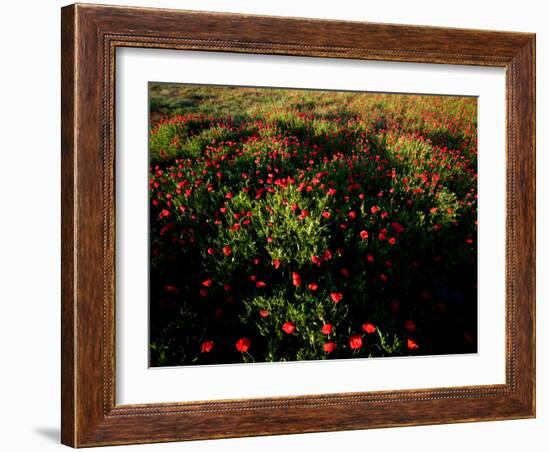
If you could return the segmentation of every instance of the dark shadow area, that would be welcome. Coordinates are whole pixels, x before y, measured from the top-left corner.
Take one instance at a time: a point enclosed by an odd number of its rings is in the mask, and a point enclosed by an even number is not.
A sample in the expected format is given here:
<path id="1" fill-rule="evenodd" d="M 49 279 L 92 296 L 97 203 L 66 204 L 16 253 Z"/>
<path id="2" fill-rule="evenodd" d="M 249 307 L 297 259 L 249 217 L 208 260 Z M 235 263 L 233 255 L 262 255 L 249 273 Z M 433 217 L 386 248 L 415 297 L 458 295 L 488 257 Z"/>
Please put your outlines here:
<path id="1" fill-rule="evenodd" d="M 34 432 L 50 441 L 54 442 L 59 444 L 61 440 L 60 439 L 60 429 L 56 427 L 39 427 L 34 429 Z"/>

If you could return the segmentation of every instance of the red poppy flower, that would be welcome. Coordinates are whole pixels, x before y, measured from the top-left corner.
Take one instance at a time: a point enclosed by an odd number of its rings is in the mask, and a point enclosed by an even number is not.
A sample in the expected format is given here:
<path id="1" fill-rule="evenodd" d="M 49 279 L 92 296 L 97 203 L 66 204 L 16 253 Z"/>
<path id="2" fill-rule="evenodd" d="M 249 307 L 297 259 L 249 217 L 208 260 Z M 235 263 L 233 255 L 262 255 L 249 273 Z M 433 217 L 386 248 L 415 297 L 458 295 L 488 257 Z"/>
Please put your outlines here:
<path id="1" fill-rule="evenodd" d="M 256 287 L 258 288 L 262 288 L 266 287 L 266 283 L 263 281 L 257 281 L 256 283 Z"/>
<path id="2" fill-rule="evenodd" d="M 372 214 L 376 214 L 380 209 L 379 207 L 375 205 L 376 206 L 372 206 L 370 210 Z"/>
<path id="3" fill-rule="evenodd" d="M 336 190 L 332 188 L 329 188 L 329 190 L 327 192 L 328 195 L 331 196 L 332 196 L 336 194 Z"/>
<path id="4" fill-rule="evenodd" d="M 280 265 L 280 260 L 276 259 L 275 258 L 272 262 L 272 266 L 273 265 L 275 269 L 278 269 Z"/>
<path id="5" fill-rule="evenodd" d="M 207 252 L 209 255 L 213 255 L 215 254 L 215 250 L 213 248 L 209 248 L 208 247 Z"/>
<path id="6" fill-rule="evenodd" d="M 341 293 L 334 292 L 329 295 L 334 303 L 338 303 L 342 300 L 343 296 L 343 294 Z"/>
<path id="7" fill-rule="evenodd" d="M 321 329 L 321 332 L 326 335 L 328 335 L 332 333 L 333 328 L 332 324 L 324 324 Z"/>
<path id="8" fill-rule="evenodd" d="M 367 231 L 363 230 L 361 230 L 359 235 L 362 240 L 366 240 L 367 239 L 369 235 Z"/>
<path id="9" fill-rule="evenodd" d="M 399 300 L 392 300 L 390 303 L 390 308 L 392 312 L 397 312 L 400 308 L 400 304 Z"/>
<path id="10" fill-rule="evenodd" d="M 314 291 L 318 290 L 318 284 L 314 283 L 310 283 L 309 285 L 308 283 L 308 289 L 312 291 Z"/>
<path id="11" fill-rule="evenodd" d="M 323 211 L 321 215 L 326 219 L 329 219 L 331 216 L 330 212 L 326 211 Z"/>
<path id="12" fill-rule="evenodd" d="M 362 337 L 360 334 L 358 334 L 350 336 L 349 340 L 349 344 L 350 348 L 354 350 L 359 349 L 361 348 L 363 344 Z"/>
<path id="13" fill-rule="evenodd" d="M 369 263 L 373 263 L 374 261 L 375 260 L 373 255 L 369 254 L 367 254 L 367 260 Z"/>
<path id="14" fill-rule="evenodd" d="M 201 343 L 201 353 L 207 353 L 211 352 L 214 347 L 214 342 L 211 340 L 207 340 Z"/>
<path id="15" fill-rule="evenodd" d="M 248 338 L 244 337 L 239 339 L 236 341 L 235 346 L 238 351 L 243 353 L 248 351 L 251 345 L 251 341 Z"/>
<path id="16" fill-rule="evenodd" d="M 357 217 L 357 213 L 355 211 L 351 211 L 348 213 L 348 217 L 352 220 L 353 220 Z"/>
<path id="17" fill-rule="evenodd" d="M 400 224 L 396 222 L 392 222 L 391 225 L 391 227 L 395 230 L 397 234 L 399 234 L 404 231 L 404 227 Z"/>
<path id="18" fill-rule="evenodd" d="M 205 287 L 209 287 L 211 286 L 213 281 L 211 279 L 207 279 L 203 281 L 202 284 Z"/>
<path id="19" fill-rule="evenodd" d="M 326 342 L 323 346 L 324 351 L 327 353 L 331 353 L 336 349 L 336 345 L 334 342 L 330 341 L 328 342 Z"/>
<path id="20" fill-rule="evenodd" d="M 416 331 L 416 325 L 414 321 L 410 320 L 405 320 L 404 325 L 405 329 L 410 332 L 412 332 Z"/>
<path id="21" fill-rule="evenodd" d="M 425 300 L 429 300 L 428 301 L 432 300 L 433 296 L 431 292 L 426 290 L 420 292 L 420 296 Z"/>
<path id="22" fill-rule="evenodd" d="M 259 314 L 262 318 L 265 318 L 269 316 L 270 312 L 267 310 L 261 310 L 260 309 Z"/>
<path id="23" fill-rule="evenodd" d="M 376 332 L 376 327 L 373 323 L 369 322 L 367 322 L 362 325 L 363 332 L 364 331 L 369 334 L 372 334 Z"/>
<path id="24" fill-rule="evenodd" d="M 433 207 L 431 208 L 430 209 L 430 213 L 433 214 L 437 213 L 438 209 L 437 207 Z"/>
<path id="25" fill-rule="evenodd" d="M 170 215 L 170 211 L 166 209 L 162 209 L 162 210 L 159 215 L 160 218 L 167 217 Z"/>
<path id="26" fill-rule="evenodd" d="M 388 242 L 390 245 L 394 245 L 396 243 L 396 239 L 392 237 L 390 238 L 389 238 Z"/>
<path id="27" fill-rule="evenodd" d="M 174 228 L 175 226 L 173 222 L 171 222 L 162 227 L 161 231 L 160 229 L 160 234 L 161 236 L 165 234 Z"/>
<path id="28" fill-rule="evenodd" d="M 295 287 L 299 287 L 301 284 L 301 276 L 296 272 L 292 272 L 292 282 Z"/>
<path id="29" fill-rule="evenodd" d="M 231 247 L 226 245 L 222 249 L 223 254 L 226 256 L 230 256 L 232 254 L 232 250 Z"/>
<path id="30" fill-rule="evenodd" d="M 299 216 L 299 219 L 303 220 L 304 219 L 309 216 L 309 211 L 305 210 L 302 210 Z"/>
<path id="31" fill-rule="evenodd" d="M 286 322 L 281 327 L 284 332 L 288 334 L 292 334 L 295 330 L 295 324 L 292 322 Z"/>
<path id="32" fill-rule="evenodd" d="M 415 350 L 419 349 L 419 346 L 417 342 L 412 338 L 408 338 L 407 341 L 407 348 L 410 350 Z"/>

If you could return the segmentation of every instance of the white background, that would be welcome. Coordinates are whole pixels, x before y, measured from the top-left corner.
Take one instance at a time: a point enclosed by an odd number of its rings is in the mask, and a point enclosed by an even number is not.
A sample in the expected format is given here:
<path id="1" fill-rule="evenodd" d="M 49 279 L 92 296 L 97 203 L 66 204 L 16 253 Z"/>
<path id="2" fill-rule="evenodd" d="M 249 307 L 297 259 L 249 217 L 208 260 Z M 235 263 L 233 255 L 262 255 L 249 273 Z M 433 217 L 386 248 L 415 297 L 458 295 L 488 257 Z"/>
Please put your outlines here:
<path id="1" fill-rule="evenodd" d="M 0 377 L 1 449 L 11 451 L 38 451 L 59 450 L 59 347 L 60 215 L 59 102 L 59 8 L 64 2 L 29 0 L 25 2 L 5 2 L 2 9 L 1 45 L 2 51 L 0 128 L 2 139 L 2 170 L 0 256 L 1 273 L 0 298 L 2 305 L 0 340 L 2 348 L 2 370 Z M 543 233 L 550 228 L 550 213 L 542 208 L 549 203 L 550 181 L 543 173 L 550 163 L 548 153 L 550 133 L 543 125 L 549 123 L 550 31 L 546 30 L 549 17 L 544 2 L 533 0 L 484 2 L 467 0 L 447 6 L 440 1 L 414 1 L 358 2 L 354 0 L 334 0 L 264 2 L 259 0 L 165 1 L 116 0 L 121 4 L 297 16 L 510 30 L 537 32 L 537 69 L 538 221 L 538 304 L 537 319 L 538 363 L 537 420 L 528 420 L 344 432 L 123 447 L 114 450 L 251 451 L 362 449 L 424 451 L 461 451 L 485 448 L 501 451 L 544 451 L 549 447 L 542 442 L 550 428 L 548 368 L 550 357 L 546 350 L 550 339 L 543 327 L 550 319 L 544 299 L 550 288 L 548 278 L 544 278 L 550 249 L 548 235 Z"/>
<path id="2" fill-rule="evenodd" d="M 243 55 L 147 49 L 125 48 L 117 51 L 116 98 L 117 250 L 117 345 L 116 399 L 119 404 L 206 400 L 440 387 L 499 384 L 505 383 L 504 339 L 505 295 L 504 285 L 505 265 L 505 78 L 503 69 L 462 66 L 413 64 L 257 55 Z M 148 152 L 148 110 L 147 83 L 152 80 L 157 81 L 327 89 L 466 95 L 478 95 L 479 147 L 479 319 L 478 354 L 427 357 L 422 358 L 330 360 L 318 362 L 260 363 L 243 365 L 193 366 L 148 369 L 148 337 L 142 333 L 148 329 L 148 227 L 147 184 Z M 369 376 L 365 378 L 340 378 L 344 374 Z"/>

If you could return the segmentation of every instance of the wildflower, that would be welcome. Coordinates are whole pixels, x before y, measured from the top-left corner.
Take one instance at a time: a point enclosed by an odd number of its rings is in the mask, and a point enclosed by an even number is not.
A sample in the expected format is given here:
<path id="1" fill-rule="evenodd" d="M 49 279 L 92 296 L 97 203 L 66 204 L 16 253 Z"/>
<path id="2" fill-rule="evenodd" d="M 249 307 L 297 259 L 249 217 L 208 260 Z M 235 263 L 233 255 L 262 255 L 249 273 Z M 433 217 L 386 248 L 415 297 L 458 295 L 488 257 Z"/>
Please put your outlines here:
<path id="1" fill-rule="evenodd" d="M 409 332 L 415 332 L 416 330 L 416 325 L 414 321 L 410 320 L 405 320 L 404 325 L 405 329 Z"/>
<path id="2" fill-rule="evenodd" d="M 323 346 L 324 351 L 327 353 L 331 353 L 336 349 L 336 345 L 334 342 L 330 341 L 328 342 L 326 342 Z"/>
<path id="3" fill-rule="evenodd" d="M 417 342 L 412 338 L 408 338 L 407 341 L 407 348 L 410 350 L 415 350 L 419 349 L 419 346 Z"/>
<path id="4" fill-rule="evenodd" d="M 322 329 L 321 327 L 321 332 L 326 335 L 328 335 L 332 333 L 333 328 L 332 324 L 323 324 Z"/>
<path id="5" fill-rule="evenodd" d="M 358 334 L 350 336 L 349 341 L 349 345 L 352 350 L 360 349 L 361 348 L 363 344 L 362 337 L 360 334 Z"/>
<path id="6" fill-rule="evenodd" d="M 281 327 L 284 332 L 288 334 L 292 334 L 295 330 L 295 324 L 292 322 L 286 322 Z"/>
<path id="7" fill-rule="evenodd" d="M 375 333 L 377 328 L 376 327 L 373 323 L 369 322 L 367 322 L 362 325 L 363 332 L 364 330 L 367 334 L 371 334 Z"/>
<path id="8" fill-rule="evenodd" d="M 235 346 L 238 351 L 243 353 L 248 351 L 251 345 L 251 341 L 248 338 L 244 337 L 239 339 L 236 341 Z"/>
<path id="9" fill-rule="evenodd" d="M 201 353 L 210 353 L 214 347 L 214 342 L 211 340 L 207 340 L 201 343 Z"/>

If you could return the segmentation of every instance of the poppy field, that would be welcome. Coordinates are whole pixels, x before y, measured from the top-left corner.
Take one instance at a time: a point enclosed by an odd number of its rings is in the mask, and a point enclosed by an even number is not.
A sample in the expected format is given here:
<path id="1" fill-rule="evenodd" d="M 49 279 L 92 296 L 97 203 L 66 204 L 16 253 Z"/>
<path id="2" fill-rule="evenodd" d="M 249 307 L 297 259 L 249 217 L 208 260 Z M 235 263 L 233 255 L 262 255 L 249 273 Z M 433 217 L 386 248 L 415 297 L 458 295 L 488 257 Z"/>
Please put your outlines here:
<path id="1" fill-rule="evenodd" d="M 169 366 L 473 353 L 477 352 L 477 98 L 466 97 L 411 95 L 149 83 L 149 242 L 150 366 Z"/>

